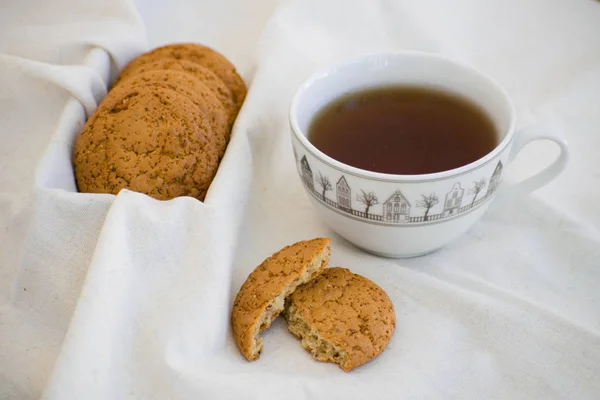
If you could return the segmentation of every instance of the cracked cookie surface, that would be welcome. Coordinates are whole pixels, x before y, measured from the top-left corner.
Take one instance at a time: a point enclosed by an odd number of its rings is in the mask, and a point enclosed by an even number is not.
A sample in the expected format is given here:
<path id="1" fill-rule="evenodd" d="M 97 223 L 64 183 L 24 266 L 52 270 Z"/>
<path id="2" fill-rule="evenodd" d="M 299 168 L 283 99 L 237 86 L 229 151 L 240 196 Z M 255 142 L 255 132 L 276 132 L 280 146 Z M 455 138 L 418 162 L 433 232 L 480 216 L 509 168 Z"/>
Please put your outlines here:
<path id="1" fill-rule="evenodd" d="M 247 90 L 244 82 L 237 72 L 234 65 L 225 57 L 216 51 L 206 46 L 194 43 L 179 43 L 177 44 L 171 44 L 157 48 L 138 57 L 131 61 L 123 70 L 121 75 L 125 76 L 145 64 L 161 59 L 186 60 L 207 68 L 217 75 L 230 90 L 232 95 L 233 100 L 238 110 L 241 106 L 245 98 Z"/>
<path id="2" fill-rule="evenodd" d="M 244 356 L 250 361 L 258 359 L 262 350 L 262 340 L 259 336 L 284 309 L 284 301 L 300 284 L 308 282 L 320 273 L 328 263 L 330 251 L 330 238 L 317 238 L 311 240 L 303 241 L 293 244 L 282 249 L 268 258 L 255 268 L 241 287 L 234 302 L 231 318 L 233 333 L 237 345 Z"/>
<path id="3" fill-rule="evenodd" d="M 228 116 L 224 107 L 214 94 L 200 81 L 194 77 L 183 72 L 174 70 L 150 70 L 152 71 L 141 72 L 130 77 L 124 80 L 117 86 L 113 88 L 111 96 L 119 96 L 126 95 L 137 88 L 146 87 L 158 87 L 172 90 L 184 95 L 193 101 L 193 102 L 202 112 L 209 121 L 213 132 L 218 135 L 218 140 L 224 140 L 225 146 L 229 140 L 230 133 Z"/>
<path id="4" fill-rule="evenodd" d="M 113 86 L 117 87 L 123 81 L 131 79 L 135 76 L 151 71 L 161 70 L 176 71 L 188 74 L 201 81 L 217 98 L 222 104 L 227 114 L 230 126 L 236 118 L 239 108 L 234 99 L 232 92 L 218 76 L 209 69 L 193 62 L 182 59 L 161 58 L 155 61 L 145 63 L 125 69 L 118 78 Z"/>
<path id="5" fill-rule="evenodd" d="M 80 192 L 105 193 L 116 194 L 123 188 L 147 194 L 157 199 L 165 200 L 180 196 L 190 196 L 203 200 L 210 184 L 216 173 L 224 148 L 221 140 L 216 140 L 208 120 L 199 108 L 186 96 L 173 90 L 155 86 L 148 86 L 110 92 L 90 119 L 86 123 L 75 145 L 73 160 L 77 184 Z"/>
<path id="6" fill-rule="evenodd" d="M 340 267 L 326 269 L 312 281 L 299 287 L 286 301 L 285 315 L 290 332 L 302 339 L 302 344 L 317 360 L 337 363 L 344 371 L 349 371 L 373 359 L 384 350 L 392 335 L 395 328 L 396 319 L 393 305 L 387 294 L 378 286 L 367 278 Z"/>

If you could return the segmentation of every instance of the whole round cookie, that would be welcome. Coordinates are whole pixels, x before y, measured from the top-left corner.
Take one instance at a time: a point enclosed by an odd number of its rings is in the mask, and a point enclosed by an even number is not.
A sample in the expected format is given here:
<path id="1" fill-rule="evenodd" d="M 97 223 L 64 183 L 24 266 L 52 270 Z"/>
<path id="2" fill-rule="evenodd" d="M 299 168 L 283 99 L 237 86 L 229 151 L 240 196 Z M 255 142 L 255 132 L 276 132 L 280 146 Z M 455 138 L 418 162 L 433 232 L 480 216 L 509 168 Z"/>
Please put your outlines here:
<path id="1" fill-rule="evenodd" d="M 234 65 L 226 58 L 221 54 L 209 47 L 193 43 L 179 43 L 162 46 L 144 54 L 131 61 L 123 70 L 122 74 L 127 75 L 144 64 L 161 59 L 187 60 L 208 68 L 219 77 L 232 92 L 233 100 L 239 110 L 245 98 L 247 90 L 244 82 L 237 72 Z"/>
<path id="2" fill-rule="evenodd" d="M 337 267 L 326 269 L 312 281 L 298 288 L 286 301 L 286 308 L 284 313 L 290 332 L 302 339 L 302 345 L 317 360 L 336 363 L 345 371 L 349 371 L 373 359 L 384 350 L 392 335 L 395 328 L 395 314 L 393 305 L 385 292 L 373 282 L 344 268 Z"/>
<path id="3" fill-rule="evenodd" d="M 116 194 L 123 188 L 147 194 L 157 199 L 165 200 L 180 196 L 190 196 L 203 200 L 220 162 L 219 154 L 223 151 L 203 113 L 188 97 L 172 90 L 159 87 L 148 86 L 132 88 L 128 91 L 111 91 L 84 127 L 75 145 L 73 160 L 76 180 L 80 192 L 105 193 Z"/>
<path id="4" fill-rule="evenodd" d="M 140 65 L 134 69 L 125 69 L 118 78 L 113 86 L 119 86 L 123 81 L 130 79 L 136 75 L 155 70 L 166 70 L 184 72 L 195 77 L 209 88 L 223 105 L 228 115 L 228 119 L 231 125 L 233 123 L 239 110 L 238 105 L 234 100 L 232 92 L 218 76 L 209 69 L 193 62 L 181 59 L 180 60 L 167 58 L 162 58 L 155 61 L 145 63 Z"/>
<path id="5" fill-rule="evenodd" d="M 271 322 L 283 311 L 285 298 L 295 290 L 299 285 L 307 282 L 320 273 L 328 263 L 330 252 L 330 238 L 317 238 L 312 240 L 302 241 L 286 247 L 269 257 L 252 272 L 239 290 L 233 305 L 231 319 L 234 338 L 242 354 L 250 361 L 258 359 L 263 347 L 262 339 L 259 334 L 270 326 Z"/>
<path id="6" fill-rule="evenodd" d="M 153 86 L 173 90 L 190 98 L 200 109 L 209 120 L 214 133 L 221 137 L 225 146 L 229 142 L 230 130 L 228 116 L 222 104 L 208 87 L 193 76 L 180 71 L 170 70 L 149 70 L 151 71 L 141 72 L 125 79 L 111 91 L 113 95 L 119 92 L 129 92 L 137 87 L 146 87 Z"/>

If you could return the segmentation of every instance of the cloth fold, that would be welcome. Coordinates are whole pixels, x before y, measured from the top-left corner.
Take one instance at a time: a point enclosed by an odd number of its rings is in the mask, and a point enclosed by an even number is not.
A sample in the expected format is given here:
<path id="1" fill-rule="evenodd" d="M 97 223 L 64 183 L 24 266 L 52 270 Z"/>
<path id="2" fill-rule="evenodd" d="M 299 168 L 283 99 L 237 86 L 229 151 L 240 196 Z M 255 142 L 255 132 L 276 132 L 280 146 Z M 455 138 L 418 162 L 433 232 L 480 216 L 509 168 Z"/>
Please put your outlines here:
<path id="1" fill-rule="evenodd" d="M 120 2 L 35 2 L 28 0 L 0 5 L 0 299 L 0 399 L 254 399 L 413 399 L 417 398 L 564 399 L 596 399 L 600 390 L 600 269 L 600 165 L 594 152 L 600 145 L 600 115 L 594 106 L 600 85 L 600 4 L 587 0 L 478 1 L 341 1 L 293 0 L 260 2 L 195 0 Z M 359 54 L 408 49 L 431 51 L 472 64 L 498 81 L 513 97 L 521 125 L 549 119 L 567 134 L 574 157 L 563 176 L 527 198 L 492 206 L 482 220 L 460 239 L 438 252 L 416 259 L 392 260 L 365 254 L 327 228 L 313 213 L 297 174 L 290 142 L 287 112 L 291 98 L 300 83 L 318 68 Z M 145 49 L 175 41 L 194 41 L 212 46 L 233 60 L 250 87 L 225 156 L 204 203 L 185 197 L 163 202 L 124 189 L 118 196 L 77 193 L 70 159 L 75 138 L 117 71 Z M 279 319 L 264 334 L 264 350 L 259 361 L 248 363 L 238 352 L 228 327 L 231 302 L 248 273 L 265 258 L 287 244 L 317 236 L 332 236 L 331 266 L 341 265 L 369 278 L 386 290 L 396 307 L 398 327 L 384 354 L 350 374 L 312 359 Z M 550 145 L 536 143 L 526 148 L 512 168 L 514 179 L 521 179 L 547 164 L 556 153 Z"/>
<path id="2" fill-rule="evenodd" d="M 98 103 L 107 93 L 106 83 L 102 79 L 93 69 L 83 66 L 59 66 L 27 60 L 22 58 L 3 55 L 3 63 L 5 67 L 19 69 L 24 73 L 35 79 L 43 80 L 56 85 L 66 90 L 84 106 L 87 115 L 91 115 L 96 108 Z"/>

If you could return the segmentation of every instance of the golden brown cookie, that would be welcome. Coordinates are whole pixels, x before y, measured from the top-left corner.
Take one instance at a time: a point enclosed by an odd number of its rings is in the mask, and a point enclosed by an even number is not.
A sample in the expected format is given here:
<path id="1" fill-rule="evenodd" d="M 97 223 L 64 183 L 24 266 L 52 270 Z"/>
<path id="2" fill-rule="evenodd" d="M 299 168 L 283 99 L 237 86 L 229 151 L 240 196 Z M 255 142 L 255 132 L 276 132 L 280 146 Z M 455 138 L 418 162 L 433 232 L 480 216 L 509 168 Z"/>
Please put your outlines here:
<path id="1" fill-rule="evenodd" d="M 395 314 L 393 305 L 385 292 L 373 282 L 344 268 L 337 267 L 326 269 L 312 281 L 299 287 L 287 300 L 284 314 L 288 323 L 288 330 L 302 340 L 302 345 L 316 360 L 337 363 L 344 371 L 349 371 L 373 359 L 384 350 L 392 335 L 395 328 Z"/>
<path id="2" fill-rule="evenodd" d="M 225 144 L 229 142 L 230 130 L 228 116 L 222 104 L 212 92 L 201 82 L 193 76 L 180 71 L 162 70 L 153 70 L 139 73 L 125 79 L 110 92 L 127 92 L 137 87 L 152 86 L 173 90 L 190 98 L 200 109 L 210 121 L 211 127 L 214 133 L 222 136 Z"/>
<path id="3" fill-rule="evenodd" d="M 207 68 L 217 75 L 231 91 L 234 102 L 239 110 L 245 98 L 247 90 L 244 82 L 237 72 L 234 65 L 226 58 L 221 54 L 209 47 L 193 43 L 181 43 L 177 44 L 172 44 L 157 48 L 138 57 L 130 62 L 124 69 L 121 74 L 124 76 L 139 68 L 141 65 L 161 59 L 187 60 Z"/>
<path id="4" fill-rule="evenodd" d="M 228 115 L 228 121 L 232 124 L 239 110 L 237 105 L 234 100 L 232 92 L 218 76 L 209 69 L 191 61 L 166 58 L 162 58 L 155 61 L 144 63 L 135 68 L 124 70 L 115 83 L 115 87 L 125 80 L 130 79 L 135 75 L 144 73 L 148 71 L 161 70 L 168 70 L 184 72 L 197 78 L 210 89 L 223 105 Z"/>
<path id="5" fill-rule="evenodd" d="M 298 242 L 279 251 L 267 259 L 252 272 L 240 289 L 234 303 L 232 313 L 232 325 L 234 338 L 242 354 L 250 361 L 258 359 L 263 347 L 262 338 L 259 336 L 284 309 L 284 299 L 292 293 L 301 284 L 309 281 L 323 270 L 329 260 L 330 248 L 330 238 L 318 238 L 311 240 Z"/>
<path id="6" fill-rule="evenodd" d="M 128 91 L 111 91 L 84 127 L 75 145 L 73 160 L 78 189 L 83 192 L 116 194 L 123 188 L 147 194 L 157 199 L 165 200 L 180 196 L 190 196 L 203 200 L 210 184 L 217 170 L 223 149 L 218 143 L 206 117 L 188 97 L 172 90 L 154 86 L 132 88 Z"/>

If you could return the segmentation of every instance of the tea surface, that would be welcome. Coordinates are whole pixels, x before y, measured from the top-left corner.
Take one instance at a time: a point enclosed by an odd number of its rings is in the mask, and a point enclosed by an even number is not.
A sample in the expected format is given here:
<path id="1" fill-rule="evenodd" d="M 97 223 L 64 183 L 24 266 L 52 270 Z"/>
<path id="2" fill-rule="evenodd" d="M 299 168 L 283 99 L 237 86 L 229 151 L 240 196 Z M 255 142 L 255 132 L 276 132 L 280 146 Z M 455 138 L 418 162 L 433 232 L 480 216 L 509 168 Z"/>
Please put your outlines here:
<path id="1" fill-rule="evenodd" d="M 422 87 L 393 86 L 370 89 L 349 94 L 335 100 L 318 112 L 309 127 L 308 138 L 320 151 L 341 162 L 359 168 L 376 172 L 411 175 L 433 173 L 453 169 L 475 161 L 492 151 L 498 143 L 498 137 L 493 121 L 480 107 L 468 100 L 448 92 Z"/>

